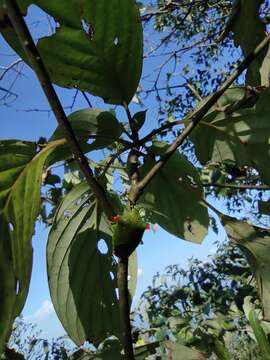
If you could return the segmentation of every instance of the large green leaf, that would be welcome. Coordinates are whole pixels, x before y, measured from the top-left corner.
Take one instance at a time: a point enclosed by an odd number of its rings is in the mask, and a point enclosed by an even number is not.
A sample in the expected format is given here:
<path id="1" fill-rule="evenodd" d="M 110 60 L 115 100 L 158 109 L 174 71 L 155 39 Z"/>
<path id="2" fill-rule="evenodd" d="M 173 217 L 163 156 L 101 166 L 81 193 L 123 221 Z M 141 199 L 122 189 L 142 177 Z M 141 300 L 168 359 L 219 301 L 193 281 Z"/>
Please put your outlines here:
<path id="1" fill-rule="evenodd" d="M 195 145 L 196 155 L 201 163 L 205 165 L 208 161 L 217 162 L 221 162 L 225 160 L 232 160 L 236 162 L 238 166 L 251 166 L 258 170 L 263 180 L 269 184 L 270 180 L 269 164 L 270 158 L 269 154 L 270 146 L 270 124 L 269 120 L 270 104 L 270 90 L 268 89 L 259 94 L 257 102 L 252 106 L 256 98 L 252 97 L 245 102 L 244 99 L 247 95 L 243 88 L 234 88 L 228 90 L 217 104 L 202 120 L 196 129 L 192 132 L 191 139 Z M 242 93 L 242 99 L 238 100 Z"/>
<path id="2" fill-rule="evenodd" d="M 34 232 L 35 221 L 40 211 L 40 190 L 44 165 L 47 158 L 54 148 L 62 143 L 62 141 L 57 141 L 52 143 L 39 152 L 35 143 L 8 140 L 0 142 L 0 331 L 0 353 L 5 342 L 10 334 L 11 327 L 15 318 L 21 311 L 23 307 L 27 296 L 31 274 L 32 266 L 32 250 L 31 239 Z"/>
<path id="3" fill-rule="evenodd" d="M 230 30 L 233 32 L 233 38 L 236 46 L 240 46 L 245 56 L 246 56 L 266 37 L 266 27 L 260 18 L 259 13 L 260 6 L 263 4 L 264 0 L 235 0 L 231 16 L 228 23 L 227 31 Z M 267 50 L 263 50 L 256 58 L 249 67 L 246 76 L 247 84 L 254 86 L 260 85 L 260 84 L 268 86 L 269 82 L 268 75 L 269 75 L 270 65 L 269 59 L 264 62 L 265 58 L 267 54 Z M 252 34 L 252 36 L 247 36 L 247 34 Z M 267 70 L 267 77 L 266 74 L 266 68 Z"/>
<path id="4" fill-rule="evenodd" d="M 79 140 L 81 147 L 84 152 L 88 152 L 104 148 L 110 145 L 119 139 L 122 131 L 120 124 L 111 112 L 104 112 L 98 109 L 89 109 L 89 108 L 74 112 L 67 117 L 70 122 L 77 139 Z M 50 158 L 51 163 L 69 158 L 72 154 L 68 144 L 64 144 L 63 146 L 57 148 Z M 64 138 L 63 130 L 59 127 L 57 127 L 50 140 L 51 141 Z"/>
<path id="5" fill-rule="evenodd" d="M 54 306 L 59 318 L 70 337 L 77 345 L 81 345 L 87 340 L 97 345 L 109 335 L 119 335 L 119 314 L 116 290 L 116 262 L 112 256 L 111 241 L 111 232 L 110 225 L 105 217 L 98 209 L 97 204 L 86 182 L 75 187 L 65 198 L 56 213 L 53 225 L 49 235 L 47 250 L 47 265 L 50 291 Z M 107 249 L 107 253 L 101 253 L 98 248 L 101 240 Z"/>
<path id="6" fill-rule="evenodd" d="M 179 237 L 193 242 L 200 243 L 207 233 L 209 222 L 207 208 L 200 202 L 203 198 L 203 191 L 197 170 L 184 156 L 177 152 L 170 159 L 157 175 L 155 176 L 145 190 L 140 201 L 145 208 L 149 216 L 152 223 L 157 223 L 170 233 Z M 156 162 L 155 157 L 161 156 L 167 148 L 166 144 L 162 142 L 155 142 L 149 151 L 149 155 L 141 170 L 142 177 L 149 171 Z"/>
<path id="7" fill-rule="evenodd" d="M 44 0 L 20 0 L 19 2 L 24 9 L 28 5 L 33 4 L 37 5 L 54 18 L 59 25 L 56 29 L 56 34 L 40 39 L 38 43 L 38 48 L 54 83 L 64 87 L 80 89 L 101 97 L 108 103 L 116 104 L 129 103 L 136 91 L 141 76 L 143 47 L 142 32 L 142 27 L 137 6 L 134 0 L 98 0 L 71 0 L 67 1 L 57 0 L 52 1 Z M 17 47 L 17 40 L 15 36 L 11 37 L 11 29 L 1 31 L 11 46 Z"/>
<path id="8" fill-rule="evenodd" d="M 225 215 L 222 220 L 230 240 L 234 241 L 244 252 L 251 267 L 255 275 L 259 293 L 262 302 L 263 310 L 264 320 L 270 321 L 270 265 L 270 232 L 268 230 L 253 226 L 245 222 L 236 220 Z"/>

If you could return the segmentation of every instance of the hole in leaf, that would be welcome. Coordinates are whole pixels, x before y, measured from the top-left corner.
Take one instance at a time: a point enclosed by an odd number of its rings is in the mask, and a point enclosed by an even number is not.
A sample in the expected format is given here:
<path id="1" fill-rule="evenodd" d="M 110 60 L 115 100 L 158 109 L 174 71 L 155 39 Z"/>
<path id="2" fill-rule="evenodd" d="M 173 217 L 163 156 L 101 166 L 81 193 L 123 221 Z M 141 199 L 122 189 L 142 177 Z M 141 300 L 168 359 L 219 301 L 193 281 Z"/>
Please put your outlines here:
<path id="1" fill-rule="evenodd" d="M 108 247 L 106 241 L 103 239 L 102 239 L 98 241 L 97 246 L 98 249 L 101 254 L 107 254 L 108 252 Z"/>
<path id="2" fill-rule="evenodd" d="M 14 230 L 14 225 L 10 222 L 8 225 L 10 232 L 13 232 Z"/>
<path id="3" fill-rule="evenodd" d="M 75 205 L 78 206 L 82 203 L 82 199 L 80 198 L 75 201 Z"/>
<path id="4" fill-rule="evenodd" d="M 90 206 L 90 204 L 91 203 L 87 202 L 83 204 L 82 208 L 86 208 Z"/>
<path id="5" fill-rule="evenodd" d="M 113 281 L 115 278 L 114 274 L 112 273 L 114 272 L 110 272 L 110 276 Z"/>
<path id="6" fill-rule="evenodd" d="M 67 210 L 65 210 L 63 214 L 65 220 L 68 219 L 70 219 L 72 216 L 72 212 Z"/>
<path id="7" fill-rule="evenodd" d="M 87 141 L 87 145 L 88 143 L 89 145 L 93 143 L 94 141 L 94 139 L 93 138 L 89 138 Z"/>
<path id="8" fill-rule="evenodd" d="M 16 295 L 18 295 L 20 290 L 20 285 L 19 280 L 16 280 Z"/>
<path id="9" fill-rule="evenodd" d="M 87 21 L 83 19 L 81 19 L 81 24 L 84 31 L 90 39 L 92 39 L 94 35 L 94 30 L 92 26 Z"/>
<path id="10" fill-rule="evenodd" d="M 115 37 L 113 42 L 116 47 L 119 43 L 119 38 L 117 37 Z"/>
<path id="11" fill-rule="evenodd" d="M 146 142 L 145 145 L 147 147 L 151 147 L 152 146 L 152 142 L 150 141 L 148 142 Z"/>
<path id="12" fill-rule="evenodd" d="M 187 219 L 187 229 L 193 236 L 194 234 L 192 223 L 189 217 Z"/>

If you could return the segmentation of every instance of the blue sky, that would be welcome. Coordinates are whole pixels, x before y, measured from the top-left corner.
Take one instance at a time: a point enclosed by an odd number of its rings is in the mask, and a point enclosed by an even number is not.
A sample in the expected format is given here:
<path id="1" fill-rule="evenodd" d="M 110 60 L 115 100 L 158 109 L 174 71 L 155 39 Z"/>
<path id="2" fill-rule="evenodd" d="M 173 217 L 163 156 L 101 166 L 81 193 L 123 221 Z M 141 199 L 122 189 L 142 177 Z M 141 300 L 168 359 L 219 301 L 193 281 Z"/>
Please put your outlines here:
<path id="1" fill-rule="evenodd" d="M 11 91 L 19 95 L 17 99 L 7 105 L 0 104 L 1 118 L 0 139 L 12 139 L 36 140 L 41 136 L 49 137 L 57 125 L 53 114 L 48 112 L 49 106 L 43 94 L 39 84 L 31 70 L 25 65 L 23 69 L 23 76 L 18 79 Z M 144 239 L 144 244 L 139 246 L 138 252 L 139 266 L 139 276 L 138 287 L 134 302 L 138 301 L 140 295 L 151 283 L 152 277 L 157 271 L 162 272 L 166 266 L 173 264 L 185 265 L 188 259 L 194 256 L 204 260 L 215 248 L 214 242 L 218 239 L 211 231 L 201 246 L 175 238 L 159 228 L 155 234 L 151 231 L 146 232 Z M 43 224 L 37 223 L 35 234 L 33 238 L 34 256 L 34 265 L 29 295 L 23 313 L 29 321 L 35 322 L 49 337 L 63 335 L 63 330 L 55 315 L 51 302 L 47 282 L 45 253 L 48 231 Z M 9 56 L 12 52 L 0 37 L 0 50 L 1 65 L 9 64 L 17 58 Z M 57 88 L 58 93 L 64 106 L 70 106 L 74 92 Z M 156 120 L 153 103 L 149 102 L 152 112 L 148 111 L 148 121 L 155 124 Z M 84 98 L 79 95 L 74 110 L 87 107 Z M 9 73 L 0 84 L 3 88 L 9 85 L 14 74 Z M 94 107 L 104 107 L 99 99 L 91 97 L 91 101 Z M 218 240 L 222 241 L 226 237 L 221 230 Z M 133 111 L 138 110 L 138 106 L 133 105 Z"/>

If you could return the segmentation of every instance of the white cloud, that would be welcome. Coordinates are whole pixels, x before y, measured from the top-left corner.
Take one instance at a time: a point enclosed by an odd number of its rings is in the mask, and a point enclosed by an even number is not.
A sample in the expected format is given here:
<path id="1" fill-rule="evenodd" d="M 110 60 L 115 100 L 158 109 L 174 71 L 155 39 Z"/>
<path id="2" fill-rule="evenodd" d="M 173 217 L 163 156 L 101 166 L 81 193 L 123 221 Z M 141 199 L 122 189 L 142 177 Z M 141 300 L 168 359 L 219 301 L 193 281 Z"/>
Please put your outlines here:
<path id="1" fill-rule="evenodd" d="M 142 269 L 140 268 L 138 268 L 138 271 L 137 275 L 139 278 L 142 274 Z"/>
<path id="2" fill-rule="evenodd" d="M 49 317 L 53 314 L 55 313 L 52 302 L 48 300 L 44 300 L 42 303 L 40 308 L 33 314 L 25 317 L 26 320 L 31 321 L 37 321 L 37 322 L 45 319 Z"/>

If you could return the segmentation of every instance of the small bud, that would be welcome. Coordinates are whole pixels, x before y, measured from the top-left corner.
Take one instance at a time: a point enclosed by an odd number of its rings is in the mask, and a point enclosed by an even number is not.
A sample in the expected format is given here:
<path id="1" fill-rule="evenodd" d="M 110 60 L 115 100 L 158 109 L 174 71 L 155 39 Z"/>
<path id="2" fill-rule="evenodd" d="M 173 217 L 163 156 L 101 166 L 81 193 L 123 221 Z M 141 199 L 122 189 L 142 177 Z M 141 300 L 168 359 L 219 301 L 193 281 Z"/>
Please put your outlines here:
<path id="1" fill-rule="evenodd" d="M 118 223 L 120 221 L 121 217 L 120 215 L 116 215 L 112 217 L 111 220 L 113 222 Z"/>

